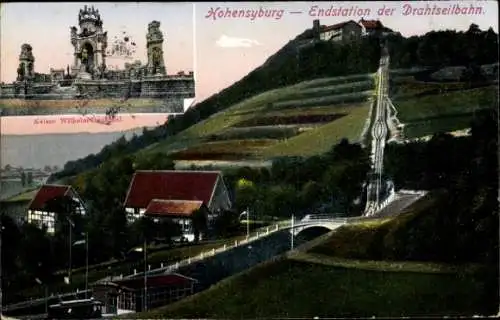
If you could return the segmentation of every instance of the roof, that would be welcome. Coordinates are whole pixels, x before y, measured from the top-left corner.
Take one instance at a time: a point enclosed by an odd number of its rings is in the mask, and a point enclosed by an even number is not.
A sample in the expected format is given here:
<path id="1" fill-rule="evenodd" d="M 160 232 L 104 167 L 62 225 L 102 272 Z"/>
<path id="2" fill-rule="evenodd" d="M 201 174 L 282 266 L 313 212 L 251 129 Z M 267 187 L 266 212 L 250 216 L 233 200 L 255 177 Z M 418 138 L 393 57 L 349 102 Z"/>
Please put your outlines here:
<path id="1" fill-rule="evenodd" d="M 184 171 L 180 170 L 150 171 L 144 171 L 136 171 L 133 177 L 124 203 L 125 207 L 136 208 L 146 208 L 153 199 L 172 200 L 197 200 L 202 201 L 206 204 L 209 205 L 216 186 L 220 171 Z"/>
<path id="2" fill-rule="evenodd" d="M 359 22 L 360 26 L 361 25 L 366 29 L 380 29 L 384 27 L 380 21 L 378 20 L 367 20 L 361 19 Z"/>
<path id="3" fill-rule="evenodd" d="M 343 22 L 328 26 L 321 26 L 320 32 L 326 32 L 328 31 L 340 29 L 342 28 L 346 25 L 350 23 L 358 24 L 355 21 L 351 20 Z"/>
<path id="4" fill-rule="evenodd" d="M 103 303 L 99 301 L 92 298 L 90 299 L 84 299 L 65 301 L 61 301 L 60 303 L 51 305 L 48 307 L 55 308 L 63 308 L 80 306 L 97 305 L 102 305 Z"/>
<path id="5" fill-rule="evenodd" d="M 32 210 L 38 210 L 43 209 L 46 202 L 55 198 L 63 196 L 67 194 L 70 190 L 72 186 L 66 185 L 43 185 L 37 192 L 35 196 L 31 202 L 28 208 Z"/>
<path id="6" fill-rule="evenodd" d="M 171 274 L 149 277 L 147 277 L 147 288 L 156 288 L 186 284 L 190 284 L 193 282 L 197 282 L 197 280 L 192 278 L 188 277 L 175 273 Z M 113 281 L 113 283 L 123 288 L 134 290 L 144 289 L 144 278 L 142 277 L 132 279 L 126 279 Z"/>
<path id="7" fill-rule="evenodd" d="M 182 216 L 189 216 L 196 210 L 202 207 L 204 201 L 196 200 L 169 200 L 153 199 L 146 208 L 145 215 L 159 215 Z"/>

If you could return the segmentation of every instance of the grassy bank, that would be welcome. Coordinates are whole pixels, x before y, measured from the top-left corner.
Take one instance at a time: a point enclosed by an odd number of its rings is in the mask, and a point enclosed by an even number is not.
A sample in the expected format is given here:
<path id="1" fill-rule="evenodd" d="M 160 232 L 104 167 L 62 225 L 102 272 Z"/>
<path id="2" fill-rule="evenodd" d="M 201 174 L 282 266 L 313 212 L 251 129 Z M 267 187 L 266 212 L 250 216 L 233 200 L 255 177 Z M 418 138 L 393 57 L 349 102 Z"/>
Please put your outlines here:
<path id="1" fill-rule="evenodd" d="M 299 261 L 282 259 L 275 262 L 265 263 L 245 272 L 227 279 L 205 291 L 168 306 L 144 313 L 134 315 L 135 318 L 229 318 L 316 317 L 372 317 L 430 316 L 490 314 L 495 310 L 488 303 L 482 290 L 484 280 L 478 275 L 471 275 L 464 277 L 456 273 L 443 274 L 420 272 L 384 272 L 354 268 L 346 268 Z"/>
<path id="2" fill-rule="evenodd" d="M 454 86 L 450 83 L 449 88 L 444 89 L 442 84 L 428 84 L 424 82 L 410 82 L 410 84 L 394 84 L 403 86 L 394 98 L 394 103 L 398 111 L 398 116 L 401 122 L 405 123 L 405 128 L 404 133 L 406 138 L 415 138 L 433 134 L 439 132 L 447 132 L 464 129 L 470 127 L 470 122 L 477 111 L 488 108 L 496 108 L 498 101 L 498 90 L 497 86 L 489 86 L 471 89 L 463 88 L 459 88 L 460 82 Z"/>

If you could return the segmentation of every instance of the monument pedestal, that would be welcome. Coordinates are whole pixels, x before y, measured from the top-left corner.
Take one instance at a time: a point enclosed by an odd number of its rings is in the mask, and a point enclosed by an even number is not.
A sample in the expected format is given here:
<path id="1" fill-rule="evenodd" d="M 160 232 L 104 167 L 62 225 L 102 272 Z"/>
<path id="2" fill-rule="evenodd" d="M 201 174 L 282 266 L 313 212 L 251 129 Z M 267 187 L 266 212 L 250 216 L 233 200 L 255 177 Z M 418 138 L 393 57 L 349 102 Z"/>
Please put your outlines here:
<path id="1" fill-rule="evenodd" d="M 77 76 L 78 79 L 88 80 L 92 80 L 92 75 L 90 73 L 86 72 L 79 72 Z"/>

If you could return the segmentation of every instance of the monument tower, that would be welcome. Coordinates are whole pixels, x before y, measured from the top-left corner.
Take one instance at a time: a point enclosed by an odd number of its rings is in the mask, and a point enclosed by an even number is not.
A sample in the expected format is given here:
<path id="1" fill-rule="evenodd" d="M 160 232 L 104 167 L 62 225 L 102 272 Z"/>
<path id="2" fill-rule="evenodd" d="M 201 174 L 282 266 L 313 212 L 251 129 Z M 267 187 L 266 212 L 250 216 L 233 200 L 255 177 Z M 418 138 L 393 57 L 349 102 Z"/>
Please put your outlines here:
<path id="1" fill-rule="evenodd" d="M 21 47 L 21 52 L 19 56 L 19 66 L 17 71 L 18 75 L 17 77 L 17 81 L 30 80 L 34 77 L 34 63 L 35 59 L 33 55 L 31 45 L 27 44 L 23 44 Z"/>
<path id="2" fill-rule="evenodd" d="M 147 69 L 147 75 L 166 75 L 166 70 L 164 62 L 162 44 L 163 46 L 163 34 L 159 29 L 160 25 L 160 21 L 153 21 L 148 24 L 147 43 L 147 54 L 148 58 Z"/>
<path id="3" fill-rule="evenodd" d="M 74 63 L 70 73 L 78 78 L 87 79 L 98 78 L 105 71 L 105 52 L 107 45 L 107 32 L 103 32 L 102 26 L 103 22 L 101 19 L 99 11 L 93 7 L 88 7 L 86 5 L 80 10 L 78 18 L 80 28 L 71 27 L 71 42 L 74 48 Z"/>

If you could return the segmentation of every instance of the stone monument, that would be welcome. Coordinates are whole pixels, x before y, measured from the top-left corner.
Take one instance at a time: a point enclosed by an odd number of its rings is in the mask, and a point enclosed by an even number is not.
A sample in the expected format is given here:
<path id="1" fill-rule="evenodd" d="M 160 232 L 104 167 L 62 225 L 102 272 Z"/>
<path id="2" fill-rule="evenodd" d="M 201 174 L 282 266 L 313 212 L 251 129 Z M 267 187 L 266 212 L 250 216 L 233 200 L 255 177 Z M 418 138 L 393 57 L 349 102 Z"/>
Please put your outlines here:
<path id="1" fill-rule="evenodd" d="M 149 108 L 147 112 L 182 113 L 184 109 L 184 99 L 193 98 L 195 94 L 194 75 L 192 71 L 187 74 L 181 72 L 168 76 L 165 65 L 163 47 L 164 34 L 160 31 L 160 22 L 155 20 L 148 23 L 146 37 L 147 63 L 143 64 L 140 60 L 125 64 L 125 69 L 107 70 L 106 65 L 106 56 L 113 56 L 113 49 L 106 54 L 108 45 L 107 32 L 103 32 L 103 21 L 99 12 L 93 7 L 85 6 L 79 11 L 78 19 L 79 26 L 70 27 L 70 40 L 74 50 L 74 59 L 66 69 L 66 75 L 64 68 L 56 69 L 50 68 L 50 74 L 34 73 L 34 59 L 31 46 L 27 44 L 22 44 L 17 71 L 17 81 L 10 84 L 0 84 L 0 99 L 14 99 L 49 100 L 78 99 L 85 97 L 93 99 L 112 98 L 119 98 L 122 102 L 129 99 L 139 98 L 158 99 L 158 104 L 153 108 Z M 125 35 L 123 43 L 130 40 Z M 135 47 L 135 42 L 131 41 L 131 45 Z M 110 42 L 110 47 L 116 44 Z"/>
<path id="2" fill-rule="evenodd" d="M 103 23 L 100 16 L 99 10 L 86 5 L 80 10 L 78 18 L 79 24 L 79 31 L 77 27 L 71 27 L 71 42 L 74 48 L 74 64 L 71 70 L 71 75 L 76 78 L 85 79 L 99 78 L 105 67 L 105 52 L 107 45 L 107 32 L 104 32 L 102 27 Z"/>
<path id="3" fill-rule="evenodd" d="M 155 20 L 148 24 L 148 32 L 146 37 L 147 41 L 147 54 L 148 58 L 147 69 L 147 75 L 166 75 L 166 70 L 164 62 L 162 45 L 164 40 L 162 32 L 159 30 L 160 22 Z"/>

